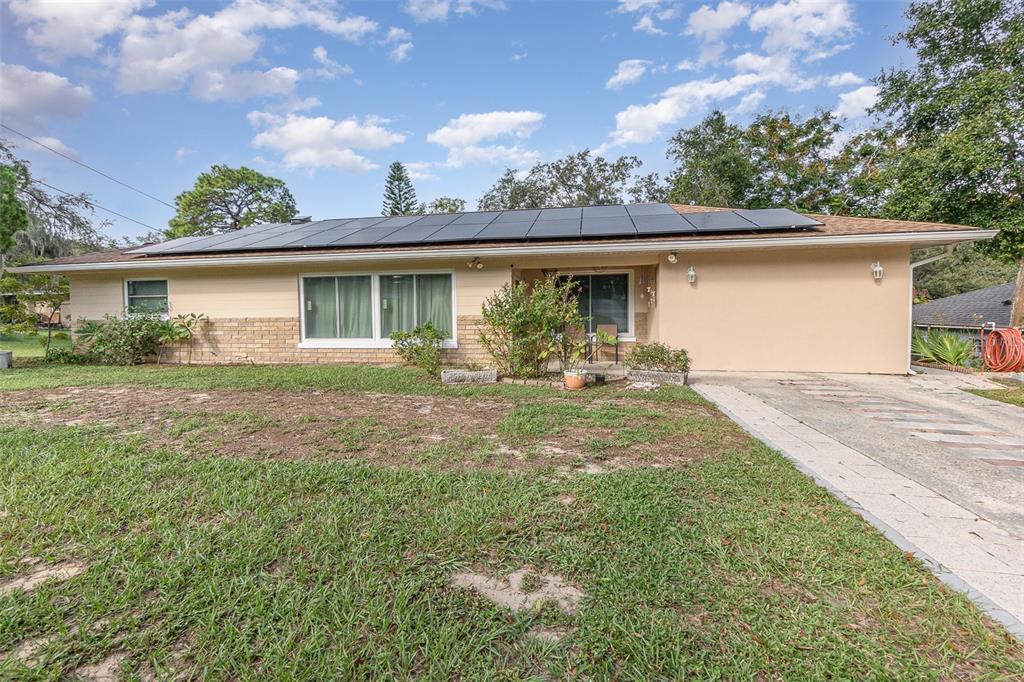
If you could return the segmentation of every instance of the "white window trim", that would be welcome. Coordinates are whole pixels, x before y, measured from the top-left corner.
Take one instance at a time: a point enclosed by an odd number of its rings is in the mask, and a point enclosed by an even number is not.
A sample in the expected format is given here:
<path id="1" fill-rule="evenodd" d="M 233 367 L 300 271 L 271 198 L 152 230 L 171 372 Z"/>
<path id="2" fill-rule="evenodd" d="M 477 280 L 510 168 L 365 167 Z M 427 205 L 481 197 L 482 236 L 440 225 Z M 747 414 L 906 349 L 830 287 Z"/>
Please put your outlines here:
<path id="1" fill-rule="evenodd" d="M 558 269 L 557 276 L 596 275 L 627 275 L 627 315 L 629 323 L 629 329 L 616 335 L 617 340 L 624 342 L 636 342 L 635 327 L 634 272 L 631 270 L 604 270 L 596 269 L 580 270 L 572 269 L 566 270 Z M 596 333 L 589 333 L 588 336 L 595 337 Z"/>
<path id="2" fill-rule="evenodd" d="M 300 321 L 300 337 L 299 348 L 341 348 L 364 349 L 387 349 L 393 347 L 393 341 L 388 338 L 381 338 L 380 300 L 380 277 L 394 275 L 414 275 L 447 274 L 452 277 L 452 318 L 451 322 L 452 336 L 442 341 L 442 349 L 457 349 L 457 281 L 456 272 L 452 269 L 416 269 L 410 270 L 366 271 L 352 272 L 316 272 L 300 273 L 298 277 Z M 372 338 L 306 339 L 306 332 L 304 280 L 308 278 L 321 277 L 345 277 L 347 276 L 370 276 L 371 282 Z"/>
<path id="3" fill-rule="evenodd" d="M 156 281 L 165 282 L 167 286 L 167 292 L 165 297 L 167 300 L 167 311 L 158 315 L 162 319 L 169 319 L 171 311 L 171 290 L 170 279 L 165 277 L 155 278 L 127 278 L 123 280 L 122 291 L 123 295 L 122 310 L 124 314 L 131 314 L 129 311 L 129 298 L 128 287 L 129 283 L 138 282 L 151 282 Z M 163 298 L 159 296 L 134 296 L 130 298 Z"/>

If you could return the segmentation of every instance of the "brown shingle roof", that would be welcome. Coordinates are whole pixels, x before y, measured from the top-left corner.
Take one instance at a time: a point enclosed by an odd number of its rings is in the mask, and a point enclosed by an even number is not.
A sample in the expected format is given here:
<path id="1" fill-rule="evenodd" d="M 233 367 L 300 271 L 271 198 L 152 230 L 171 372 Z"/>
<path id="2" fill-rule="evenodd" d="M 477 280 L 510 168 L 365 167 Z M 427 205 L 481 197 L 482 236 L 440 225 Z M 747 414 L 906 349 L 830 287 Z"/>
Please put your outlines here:
<path id="1" fill-rule="evenodd" d="M 823 226 L 785 232 L 773 231 L 703 234 L 666 235 L 628 239 L 617 238 L 603 241 L 610 244 L 634 243 L 639 240 L 647 242 L 669 241 L 748 240 L 771 238 L 805 238 L 817 235 L 824 236 L 908 233 L 928 233 L 950 231 L 976 230 L 980 228 L 949 224 L 813 214 L 808 216 L 822 222 Z M 176 260 L 193 259 L 200 260 L 221 257 L 224 253 L 150 255 L 127 253 L 136 246 L 121 250 L 110 250 L 57 258 L 37 265 L 72 265 L 137 260 L 150 262 L 171 258 Z M 285 249 L 250 251 L 232 255 L 261 256 L 301 253 L 311 255 L 344 251 L 367 251 L 365 246 L 347 248 Z M 383 249 L 398 252 L 409 250 L 424 251 L 453 248 L 451 244 L 438 244 L 429 246 L 378 246 L 369 250 L 376 251 Z M 726 208 L 673 204 L 673 208 L 681 214 L 699 212 L 731 210 Z M 522 241 L 463 244 L 466 248 L 523 245 Z M 548 245 L 579 243 L 579 240 L 542 242 Z"/>

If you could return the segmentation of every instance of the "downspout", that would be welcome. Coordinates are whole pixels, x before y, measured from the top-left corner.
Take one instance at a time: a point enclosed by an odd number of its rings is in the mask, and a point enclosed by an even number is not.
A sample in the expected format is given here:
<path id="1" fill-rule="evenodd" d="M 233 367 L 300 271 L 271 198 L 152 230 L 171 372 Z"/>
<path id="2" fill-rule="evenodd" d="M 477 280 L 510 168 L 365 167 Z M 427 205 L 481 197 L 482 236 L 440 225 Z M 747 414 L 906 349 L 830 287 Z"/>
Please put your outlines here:
<path id="1" fill-rule="evenodd" d="M 951 244 L 945 245 L 943 253 L 910 264 L 909 290 L 909 305 L 908 328 L 907 344 L 908 360 L 907 375 L 915 375 L 918 373 L 912 369 L 912 351 L 911 351 L 913 331 L 913 304 L 914 276 L 915 272 L 918 267 L 932 263 L 945 258 L 951 255 L 956 245 Z"/>

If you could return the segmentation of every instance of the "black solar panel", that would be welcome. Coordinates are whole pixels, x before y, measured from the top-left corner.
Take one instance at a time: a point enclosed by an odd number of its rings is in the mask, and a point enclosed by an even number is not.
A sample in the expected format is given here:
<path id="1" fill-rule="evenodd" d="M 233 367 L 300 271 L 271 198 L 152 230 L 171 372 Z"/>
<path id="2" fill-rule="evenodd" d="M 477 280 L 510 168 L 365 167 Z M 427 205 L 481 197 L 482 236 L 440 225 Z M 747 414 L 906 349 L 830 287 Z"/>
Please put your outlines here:
<path id="1" fill-rule="evenodd" d="M 553 220 L 543 221 L 539 220 L 533 224 L 527 235 L 530 238 L 578 237 L 582 228 L 580 219 L 557 219 Z"/>
<path id="2" fill-rule="evenodd" d="M 639 215 L 633 216 L 633 222 L 639 235 L 667 233 L 678 233 L 691 231 L 690 224 L 678 214 L 666 214 L 662 215 Z"/>
<path id="3" fill-rule="evenodd" d="M 762 228 L 773 228 L 808 227 L 820 225 L 819 221 L 796 213 L 788 209 L 758 209 L 754 210 L 736 210 L 735 213 Z"/>
<path id="4" fill-rule="evenodd" d="M 517 241 L 541 239 L 636 238 L 659 235 L 801 229 L 821 225 L 819 221 L 786 209 L 733 210 L 689 212 L 681 214 L 668 204 L 628 204 L 621 205 L 477 212 L 415 216 L 383 216 L 296 223 L 261 224 L 237 231 L 210 236 L 182 238 L 140 248 L 131 252 L 149 255 L 282 249 L 357 247 L 427 243 L 466 243 L 486 241 Z"/>
<path id="5" fill-rule="evenodd" d="M 742 231 L 757 229 L 753 223 L 739 216 L 733 211 L 721 211 L 719 212 L 687 213 L 683 217 L 699 232 Z"/>

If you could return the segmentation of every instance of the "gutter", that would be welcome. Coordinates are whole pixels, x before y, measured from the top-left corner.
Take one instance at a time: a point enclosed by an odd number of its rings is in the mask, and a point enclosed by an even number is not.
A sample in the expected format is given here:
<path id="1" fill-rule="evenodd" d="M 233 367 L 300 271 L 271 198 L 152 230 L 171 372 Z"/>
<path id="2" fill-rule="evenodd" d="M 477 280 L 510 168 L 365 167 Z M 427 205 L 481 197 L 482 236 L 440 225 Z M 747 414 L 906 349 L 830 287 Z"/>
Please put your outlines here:
<path id="1" fill-rule="evenodd" d="M 539 244 L 508 246 L 486 246 L 427 249 L 342 251 L 334 253 L 277 253 L 269 255 L 225 255 L 181 258 L 153 257 L 119 261 L 93 263 L 28 265 L 8 269 L 20 273 L 51 273 L 223 266 L 274 265 L 318 263 L 446 259 L 551 255 L 583 255 L 594 254 L 720 251 L 825 246 L 846 246 L 944 244 L 990 239 L 997 234 L 997 230 L 978 230 L 974 229 L 923 233 L 919 232 L 875 234 L 704 240 L 672 240 L 628 243 L 624 242 L 612 243 L 592 242 L 551 245 Z"/>
<path id="2" fill-rule="evenodd" d="M 909 375 L 916 375 L 917 373 L 912 367 L 912 346 L 913 330 L 914 326 L 913 321 L 913 300 L 914 278 L 915 271 L 918 267 L 932 263 L 952 255 L 955 244 L 946 244 L 943 253 L 910 264 L 909 291 L 909 310 L 908 329 L 907 346 L 908 360 L 907 371 Z"/>

